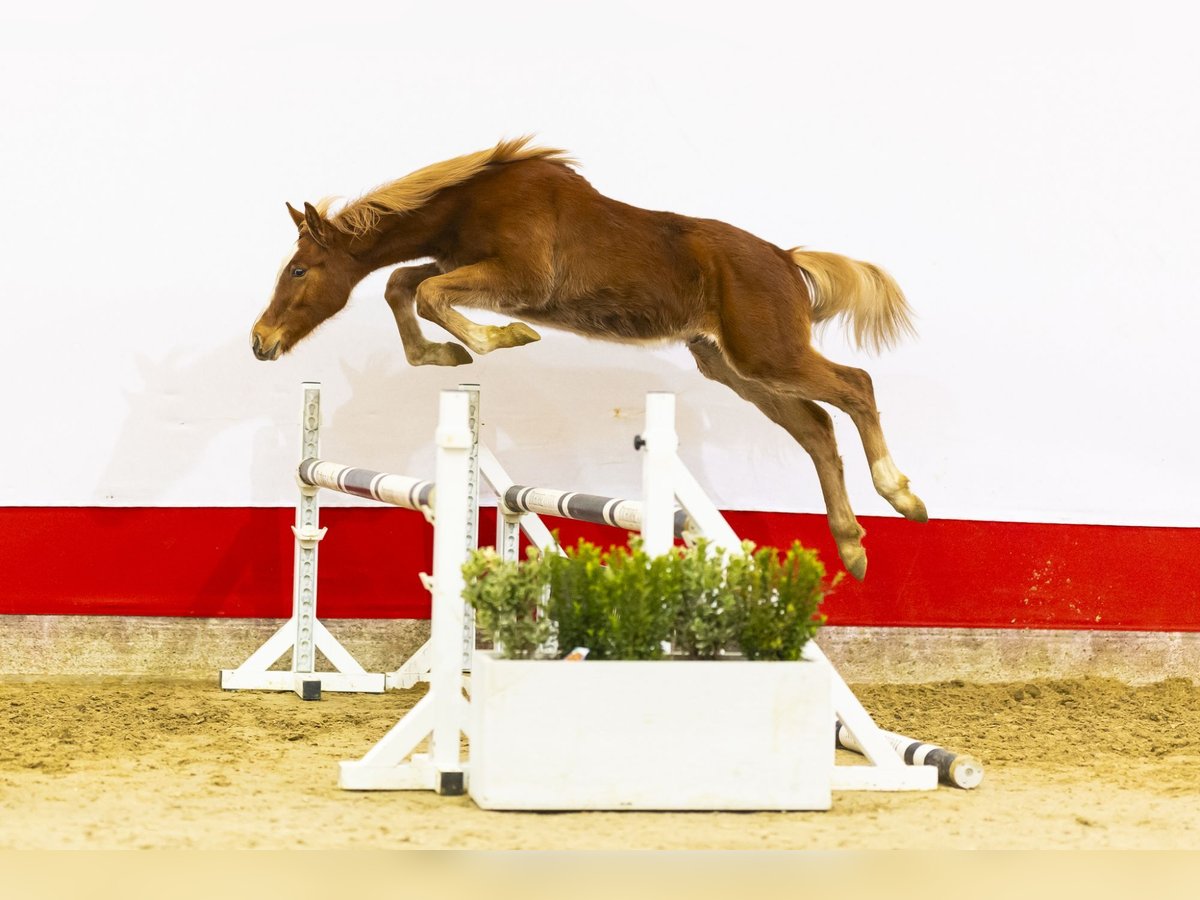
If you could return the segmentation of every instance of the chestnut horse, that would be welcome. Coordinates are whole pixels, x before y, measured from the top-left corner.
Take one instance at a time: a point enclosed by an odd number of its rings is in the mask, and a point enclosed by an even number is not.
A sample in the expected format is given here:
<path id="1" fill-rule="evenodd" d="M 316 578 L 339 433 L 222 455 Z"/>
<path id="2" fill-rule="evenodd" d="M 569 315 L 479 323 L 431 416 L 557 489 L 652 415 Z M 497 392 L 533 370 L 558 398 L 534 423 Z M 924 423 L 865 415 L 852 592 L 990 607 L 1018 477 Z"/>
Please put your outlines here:
<path id="1" fill-rule="evenodd" d="M 397 268 L 385 290 L 409 364 L 453 366 L 472 362 L 471 356 L 540 339 L 526 321 L 596 338 L 626 342 L 685 341 L 703 375 L 729 387 L 790 433 L 815 461 L 831 528 L 846 570 L 861 580 L 867 567 L 861 529 L 849 504 L 831 419 L 815 400 L 845 410 L 858 428 L 877 491 L 908 519 L 925 521 L 927 511 L 889 455 L 879 421 L 871 380 L 866 372 L 827 361 L 811 344 L 813 324 L 841 315 L 852 327 L 857 343 L 878 350 L 912 329 L 908 307 L 896 282 L 878 267 L 835 254 L 778 247 L 723 222 L 637 208 L 602 196 L 572 168 L 563 151 L 533 147 L 525 137 L 427 167 L 373 190 L 331 214 L 328 201 L 289 210 L 300 236 L 279 274 L 271 302 L 252 330 L 252 349 L 259 360 L 275 360 L 346 305 L 353 287 L 372 270 L 429 257 L 434 262 Z M 480 326 L 454 307 L 491 310 L 523 320 L 502 326 Z M 422 334 L 417 315 L 445 328 L 458 342 L 433 343 Z"/>

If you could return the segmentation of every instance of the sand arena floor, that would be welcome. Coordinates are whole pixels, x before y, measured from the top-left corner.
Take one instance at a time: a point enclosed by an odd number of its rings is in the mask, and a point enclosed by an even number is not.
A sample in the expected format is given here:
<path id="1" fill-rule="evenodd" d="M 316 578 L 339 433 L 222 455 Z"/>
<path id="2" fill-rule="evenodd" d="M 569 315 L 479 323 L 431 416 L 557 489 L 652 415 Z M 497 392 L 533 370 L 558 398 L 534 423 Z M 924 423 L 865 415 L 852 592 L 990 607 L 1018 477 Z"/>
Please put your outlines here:
<path id="1" fill-rule="evenodd" d="M 420 689 L 378 696 L 328 694 L 320 703 L 305 703 L 293 695 L 222 691 L 212 683 L 144 680 L 0 681 L 0 848 L 525 848 L 548 849 L 727 848 L 762 850 L 860 848 L 1200 848 L 1200 688 L 1181 678 L 1135 688 L 1101 678 L 1012 684 L 859 685 L 857 693 L 883 726 L 974 753 L 985 764 L 986 779 L 978 790 L 907 794 L 835 794 L 833 810 L 822 813 L 502 813 L 481 811 L 467 798 L 442 798 L 427 792 L 353 793 L 336 788 L 336 762 L 361 756 L 420 694 Z"/>

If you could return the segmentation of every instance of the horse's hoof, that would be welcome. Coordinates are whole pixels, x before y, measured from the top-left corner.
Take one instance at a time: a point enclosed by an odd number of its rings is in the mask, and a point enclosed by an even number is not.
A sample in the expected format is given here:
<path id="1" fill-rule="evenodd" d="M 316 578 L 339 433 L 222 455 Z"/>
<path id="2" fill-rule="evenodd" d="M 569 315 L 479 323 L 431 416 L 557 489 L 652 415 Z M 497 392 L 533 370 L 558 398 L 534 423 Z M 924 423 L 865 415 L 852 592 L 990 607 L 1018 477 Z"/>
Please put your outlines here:
<path id="1" fill-rule="evenodd" d="M 432 343 L 423 348 L 420 353 L 408 357 L 408 361 L 414 366 L 425 365 L 447 366 L 451 367 L 472 363 L 473 359 L 464 346 L 453 342 Z"/>
<path id="2" fill-rule="evenodd" d="M 928 521 L 928 515 L 926 507 L 922 500 L 910 491 L 906 490 L 899 495 L 891 499 L 893 507 L 908 520 L 923 523 Z"/>
<path id="3" fill-rule="evenodd" d="M 861 545 L 857 543 L 853 545 L 839 546 L 839 555 L 847 572 L 853 577 L 860 582 L 864 580 L 867 567 L 867 555 Z"/>
<path id="4" fill-rule="evenodd" d="M 440 346 L 444 349 L 444 356 L 447 361 L 440 363 L 442 365 L 455 366 L 473 363 L 473 358 L 465 347 L 457 343 L 451 342 L 446 342 Z"/>
<path id="5" fill-rule="evenodd" d="M 512 347 L 520 346 L 540 340 L 540 336 L 534 329 L 523 323 L 512 323 L 503 328 L 504 340 L 504 345 Z"/>
<path id="6" fill-rule="evenodd" d="M 928 522 L 929 516 L 925 504 L 918 498 L 916 498 L 916 505 L 913 514 L 908 517 L 910 520 L 923 523 Z"/>

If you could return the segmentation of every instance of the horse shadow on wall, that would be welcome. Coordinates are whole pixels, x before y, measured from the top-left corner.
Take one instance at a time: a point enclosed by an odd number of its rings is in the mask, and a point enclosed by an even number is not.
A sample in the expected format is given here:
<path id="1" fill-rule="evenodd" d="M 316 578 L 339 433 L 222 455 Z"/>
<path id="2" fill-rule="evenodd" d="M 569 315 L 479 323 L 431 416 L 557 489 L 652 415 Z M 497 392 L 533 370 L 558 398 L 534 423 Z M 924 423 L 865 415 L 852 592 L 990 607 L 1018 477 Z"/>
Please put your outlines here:
<path id="1" fill-rule="evenodd" d="M 514 480 L 537 484 L 550 473 L 551 486 L 594 492 L 641 492 L 641 464 L 631 441 L 644 425 L 645 394 L 652 390 L 680 391 L 701 378 L 692 366 L 682 368 L 637 348 L 605 348 L 607 360 L 602 367 L 582 368 L 579 363 L 582 339 L 551 334 L 548 340 L 510 352 L 489 354 L 472 365 L 449 369 L 413 368 L 391 354 L 374 353 L 361 364 L 341 362 L 341 374 L 349 388 L 349 397 L 334 409 L 325 409 L 322 455 L 339 461 L 424 477 L 432 477 L 435 453 L 433 438 L 437 423 L 438 391 L 464 384 L 480 385 L 481 439 L 491 447 Z M 698 411 L 681 402 L 677 406 L 677 427 L 681 433 L 699 434 L 703 426 Z"/>
<path id="2" fill-rule="evenodd" d="M 515 479 L 538 483 L 550 465 L 563 482 L 546 486 L 638 496 L 641 465 L 631 439 L 642 427 L 646 390 L 685 390 L 701 380 L 697 371 L 636 348 L 613 347 L 603 366 L 579 366 L 581 339 L 570 336 L 558 342 L 551 340 L 452 369 L 408 366 L 401 351 L 371 353 L 363 363 L 321 361 L 317 342 L 266 370 L 251 355 L 244 340 L 231 340 L 193 358 L 136 359 L 142 385 L 125 393 L 128 411 L 97 488 L 106 505 L 280 507 L 294 502 L 302 380 L 323 380 L 321 456 L 337 461 L 426 478 L 433 478 L 439 390 L 480 382 L 482 434 Z M 278 540 L 263 539 L 261 516 L 229 516 L 230 532 L 208 535 L 194 562 L 205 570 L 202 579 L 181 579 L 195 595 L 186 599 L 194 615 L 236 614 L 249 606 L 285 618 L 290 600 L 291 537 L 285 527 L 292 517 L 280 514 Z M 677 418 L 680 433 L 701 434 L 698 404 L 678 403 Z M 208 494 L 198 476 L 228 471 L 235 487 Z M 326 505 L 367 502 L 326 495 Z M 249 497 L 230 496 L 248 481 Z M 186 535 L 167 535 L 164 543 L 190 540 Z"/>
<path id="3" fill-rule="evenodd" d="M 123 391 L 128 410 L 96 489 L 106 505 L 191 505 L 279 506 L 290 502 L 299 454 L 300 382 L 322 380 L 322 456 L 341 462 L 422 477 L 432 477 L 439 391 L 465 383 L 480 383 L 483 435 L 515 478 L 534 479 L 548 464 L 570 481 L 560 487 L 602 492 L 612 477 L 626 484 L 640 485 L 640 468 L 632 449 L 632 436 L 641 430 L 647 390 L 691 391 L 707 387 L 690 361 L 667 359 L 638 348 L 605 345 L 605 364 L 580 366 L 581 347 L 597 345 L 572 336 L 551 334 L 541 343 L 484 357 L 472 365 L 453 368 L 409 367 L 400 351 L 371 353 L 363 362 L 320 360 L 319 339 L 267 370 L 251 356 L 244 340 L 232 340 L 191 358 L 136 359 L 141 386 Z M 677 403 L 678 432 L 700 438 L 706 426 L 705 403 Z M 201 482 L 188 486 L 201 472 L 228 472 L 234 486 L 207 492 Z M 234 432 L 250 432 L 239 440 Z"/>

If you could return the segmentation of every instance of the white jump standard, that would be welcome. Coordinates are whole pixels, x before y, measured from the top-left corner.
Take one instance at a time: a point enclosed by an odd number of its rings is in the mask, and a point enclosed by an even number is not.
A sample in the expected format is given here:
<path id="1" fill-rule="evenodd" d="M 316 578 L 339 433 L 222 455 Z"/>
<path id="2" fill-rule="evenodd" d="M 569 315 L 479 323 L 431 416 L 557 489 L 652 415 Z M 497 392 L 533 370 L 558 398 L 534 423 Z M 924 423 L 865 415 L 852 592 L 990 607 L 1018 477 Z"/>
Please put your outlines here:
<path id="1" fill-rule="evenodd" d="M 428 693 L 360 760 L 340 763 L 339 785 L 346 789 L 427 789 L 443 794 L 462 794 L 465 789 L 465 771 L 460 752 L 460 736 L 466 730 L 467 702 L 463 694 L 464 607 L 462 566 L 466 558 L 466 536 L 474 546 L 476 517 L 471 513 L 477 501 L 477 477 L 473 477 L 478 445 L 478 417 L 472 394 L 460 391 L 441 391 L 437 435 L 436 491 L 433 500 L 436 526 L 433 553 L 431 635 L 427 647 L 430 668 Z M 426 737 L 430 738 L 429 753 L 417 754 L 413 752 Z"/>
<path id="2" fill-rule="evenodd" d="M 406 476 L 379 472 L 319 459 L 320 413 L 320 384 L 306 381 L 303 385 L 301 460 L 297 473 L 299 496 L 294 534 L 296 541 L 292 617 L 237 669 L 221 671 L 220 685 L 225 689 L 290 690 L 307 700 L 319 700 L 322 690 L 379 693 L 392 688 L 408 688 L 429 677 L 429 644 L 422 647 L 395 672 L 368 673 L 317 618 L 317 549 L 327 530 L 319 527 L 317 494 L 323 488 L 421 512 L 432 523 L 434 519 L 434 482 Z M 465 546 L 475 546 L 474 532 L 478 506 L 475 437 L 471 437 L 468 475 L 463 478 L 468 490 L 462 536 Z M 468 406 L 468 429 L 478 429 L 478 386 L 459 386 Z M 468 669 L 475 641 L 473 615 L 463 619 L 462 663 Z M 334 666 L 336 672 L 315 671 L 318 650 Z M 290 649 L 292 658 L 290 671 L 270 668 Z"/>
<path id="3" fill-rule="evenodd" d="M 652 555 L 668 552 L 675 534 L 701 535 L 730 553 L 741 553 L 741 541 L 677 456 L 673 394 L 651 394 L 647 396 L 646 425 L 640 441 L 643 458 L 643 501 L 627 501 L 516 485 L 485 445 L 478 445 L 479 475 L 494 489 L 501 502 L 497 525 L 497 547 L 505 558 L 516 558 L 520 531 L 538 548 L 555 547 L 551 533 L 533 510 L 627 527 L 638 520 L 645 550 Z M 429 693 L 361 760 L 341 763 L 339 784 L 346 789 L 382 790 L 420 788 L 443 790 L 460 782 L 444 777 L 457 771 L 469 782 L 469 770 L 457 760 L 458 734 L 469 730 L 469 706 L 463 697 L 460 667 L 444 662 L 440 669 L 435 664 Z M 834 766 L 831 781 L 834 790 L 931 790 L 937 787 L 937 770 L 930 766 L 907 766 L 818 647 L 810 641 L 808 655 L 818 664 L 829 668 L 835 716 L 862 749 L 870 765 Z M 440 556 L 435 543 L 433 644 L 444 643 L 443 656 L 448 660 L 451 637 L 459 630 L 463 615 L 461 566 L 465 555 L 459 524 L 466 510 L 456 515 L 454 503 L 467 504 L 466 476 L 451 474 L 467 464 L 455 464 L 452 448 L 442 444 L 442 434 L 459 433 L 445 416 L 439 425 L 439 466 L 435 487 L 437 538 L 446 551 Z M 441 726 L 429 755 L 408 757 L 437 721 Z M 444 528 L 453 531 L 458 540 L 441 538 Z M 457 486 L 446 477 L 462 478 Z M 832 721 L 827 740 L 834 740 Z M 677 498 L 683 513 L 674 508 Z"/>

